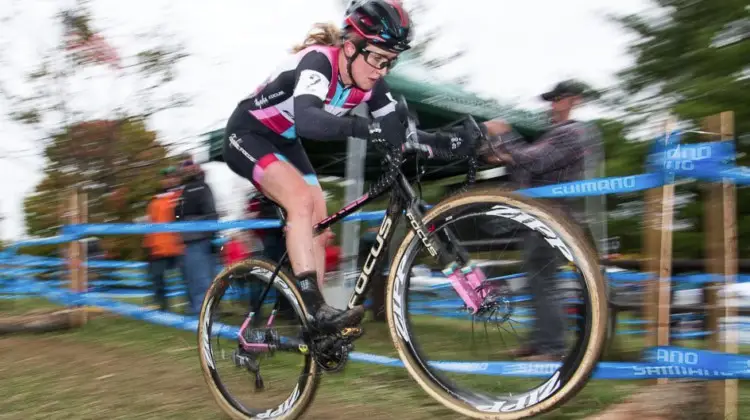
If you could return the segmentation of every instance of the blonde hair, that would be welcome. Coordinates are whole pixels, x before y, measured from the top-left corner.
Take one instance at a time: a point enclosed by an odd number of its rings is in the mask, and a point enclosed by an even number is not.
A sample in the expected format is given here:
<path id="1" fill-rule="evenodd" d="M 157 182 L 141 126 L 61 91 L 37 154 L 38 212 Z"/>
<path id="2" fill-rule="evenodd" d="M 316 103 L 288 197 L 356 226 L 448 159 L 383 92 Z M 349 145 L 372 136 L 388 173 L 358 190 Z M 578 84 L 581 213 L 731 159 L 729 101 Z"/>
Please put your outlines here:
<path id="1" fill-rule="evenodd" d="M 334 46 L 338 47 L 342 45 L 346 36 L 339 27 L 332 23 L 316 23 L 309 32 L 303 43 L 292 48 L 292 52 L 296 53 L 309 47 L 315 45 Z"/>

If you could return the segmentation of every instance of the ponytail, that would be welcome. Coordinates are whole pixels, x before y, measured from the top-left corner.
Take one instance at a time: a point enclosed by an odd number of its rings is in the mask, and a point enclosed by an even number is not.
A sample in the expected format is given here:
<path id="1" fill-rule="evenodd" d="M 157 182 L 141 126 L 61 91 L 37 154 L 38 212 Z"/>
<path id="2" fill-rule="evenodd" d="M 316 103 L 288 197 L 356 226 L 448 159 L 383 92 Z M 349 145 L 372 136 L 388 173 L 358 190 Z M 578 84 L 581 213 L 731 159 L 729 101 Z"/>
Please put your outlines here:
<path id="1" fill-rule="evenodd" d="M 293 47 L 292 52 L 296 53 L 304 49 L 314 45 L 337 46 L 341 46 L 343 42 L 343 33 L 337 26 L 331 23 L 317 23 L 310 31 L 303 43 Z"/>

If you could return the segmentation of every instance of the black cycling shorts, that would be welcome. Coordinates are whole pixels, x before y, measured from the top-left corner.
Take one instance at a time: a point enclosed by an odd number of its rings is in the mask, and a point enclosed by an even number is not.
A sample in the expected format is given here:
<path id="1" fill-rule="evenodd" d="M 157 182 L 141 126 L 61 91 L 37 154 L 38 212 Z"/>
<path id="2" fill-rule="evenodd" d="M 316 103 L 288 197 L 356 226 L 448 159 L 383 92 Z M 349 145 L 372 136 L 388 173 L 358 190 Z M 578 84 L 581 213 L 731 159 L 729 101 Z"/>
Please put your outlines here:
<path id="1" fill-rule="evenodd" d="M 319 185 L 315 172 L 303 146 L 299 139 L 287 139 L 269 130 L 239 106 L 230 117 L 226 128 L 223 149 L 223 156 L 224 160 L 232 171 L 252 182 L 259 191 L 261 191 L 260 184 L 266 168 L 272 163 L 279 160 L 288 162 L 300 171 L 306 182 L 310 185 Z"/>

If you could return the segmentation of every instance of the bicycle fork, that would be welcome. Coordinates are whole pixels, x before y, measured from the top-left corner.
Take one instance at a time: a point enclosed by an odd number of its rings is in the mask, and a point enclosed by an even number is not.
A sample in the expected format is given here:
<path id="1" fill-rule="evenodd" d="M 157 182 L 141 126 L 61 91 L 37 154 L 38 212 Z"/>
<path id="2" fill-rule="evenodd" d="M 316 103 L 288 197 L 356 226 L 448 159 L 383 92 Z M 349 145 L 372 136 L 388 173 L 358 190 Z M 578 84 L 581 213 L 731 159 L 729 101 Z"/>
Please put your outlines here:
<path id="1" fill-rule="evenodd" d="M 441 271 L 450 281 L 454 289 L 461 298 L 471 313 L 476 315 L 481 308 L 483 302 L 489 291 L 483 290 L 482 286 L 486 279 L 481 269 L 472 262 L 466 252 L 458 247 L 458 238 L 447 228 L 436 235 L 445 239 L 435 241 L 431 240 L 423 224 L 419 222 L 423 205 L 418 206 L 411 206 L 406 212 L 406 216 L 415 232 L 432 256 L 437 258 L 441 265 L 447 266 Z"/>

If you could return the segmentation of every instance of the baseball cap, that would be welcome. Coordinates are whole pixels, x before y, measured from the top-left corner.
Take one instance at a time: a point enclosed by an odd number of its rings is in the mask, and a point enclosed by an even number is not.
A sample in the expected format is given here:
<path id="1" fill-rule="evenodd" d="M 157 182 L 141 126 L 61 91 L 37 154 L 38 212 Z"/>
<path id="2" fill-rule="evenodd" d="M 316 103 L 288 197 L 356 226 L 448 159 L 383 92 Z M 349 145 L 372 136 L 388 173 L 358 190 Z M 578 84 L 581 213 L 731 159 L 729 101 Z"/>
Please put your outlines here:
<path id="1" fill-rule="evenodd" d="M 596 93 L 587 85 L 579 81 L 569 79 L 571 80 L 566 80 L 559 83 L 550 91 L 542 94 L 541 98 L 546 101 L 555 101 L 566 97 L 575 96 L 583 96 L 588 98 Z"/>

